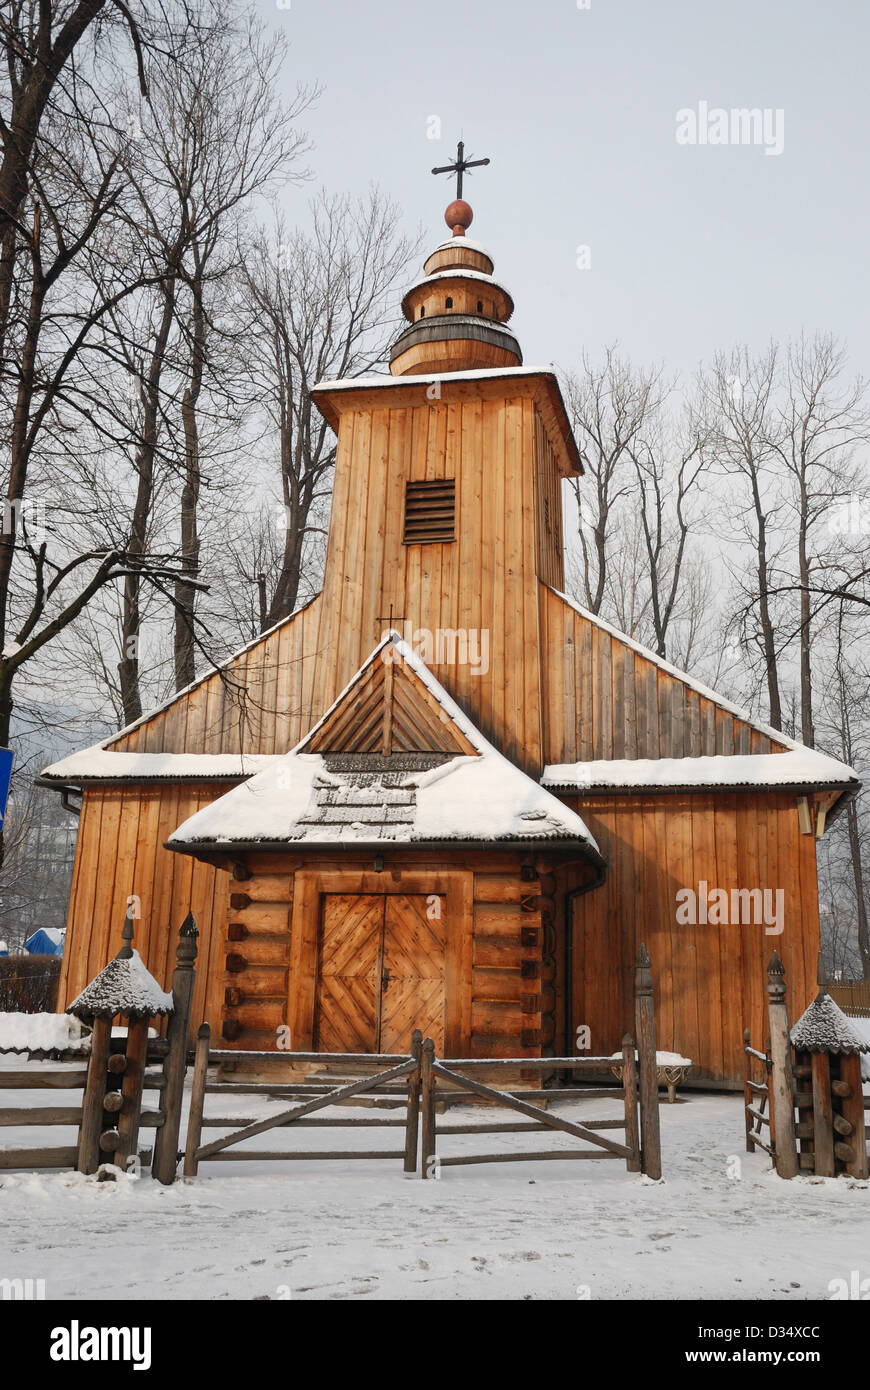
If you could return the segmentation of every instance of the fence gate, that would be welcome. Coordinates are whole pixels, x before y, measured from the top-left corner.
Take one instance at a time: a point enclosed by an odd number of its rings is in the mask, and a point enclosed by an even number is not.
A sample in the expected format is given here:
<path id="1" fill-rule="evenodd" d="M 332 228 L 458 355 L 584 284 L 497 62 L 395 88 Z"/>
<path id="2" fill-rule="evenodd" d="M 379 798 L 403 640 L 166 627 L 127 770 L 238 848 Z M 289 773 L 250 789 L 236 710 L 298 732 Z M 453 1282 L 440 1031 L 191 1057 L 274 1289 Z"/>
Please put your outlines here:
<path id="1" fill-rule="evenodd" d="M 210 1049 L 210 1027 L 204 1023 L 198 1032 L 183 1171 L 186 1177 L 196 1176 L 201 1160 L 236 1161 L 381 1159 L 402 1158 L 407 1172 L 416 1171 L 422 1035 L 415 1031 L 410 1054 L 285 1053 Z M 238 1150 L 238 1145 L 269 1131 L 289 1127 L 402 1127 L 405 1136 L 403 1149 L 290 1151 L 278 1149 Z M 338 1085 L 328 1079 L 281 1083 L 208 1081 L 209 1067 L 232 1062 L 273 1062 L 279 1054 L 291 1065 L 336 1065 L 353 1068 L 375 1068 L 372 1074 Z M 204 1112 L 208 1095 L 292 1098 L 296 1104 L 261 1118 L 228 1117 Z M 327 1107 L 345 1105 L 359 1096 L 389 1097 L 406 1106 L 406 1118 L 379 1116 L 342 1118 L 317 1114 Z M 241 1126 L 210 1142 L 202 1143 L 202 1128 L 224 1128 Z"/>

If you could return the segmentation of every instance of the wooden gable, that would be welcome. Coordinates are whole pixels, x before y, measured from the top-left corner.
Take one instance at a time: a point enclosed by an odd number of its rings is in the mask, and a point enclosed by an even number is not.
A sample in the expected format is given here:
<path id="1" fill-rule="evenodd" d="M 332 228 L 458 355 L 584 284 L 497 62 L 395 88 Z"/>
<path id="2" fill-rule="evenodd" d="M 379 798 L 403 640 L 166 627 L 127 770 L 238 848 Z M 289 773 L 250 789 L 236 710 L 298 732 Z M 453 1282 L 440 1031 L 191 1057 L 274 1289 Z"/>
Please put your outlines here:
<path id="1" fill-rule="evenodd" d="M 549 764 L 614 759 L 650 759 L 781 752 L 799 745 L 750 718 L 726 700 L 550 588 L 542 585 L 542 602 L 545 762 Z"/>
<path id="2" fill-rule="evenodd" d="M 478 752 L 414 671 L 396 655 L 394 647 L 388 646 L 379 650 L 303 744 L 304 750 L 316 753 L 376 753 L 383 754 L 415 752 L 445 753 L 453 756 Z"/>

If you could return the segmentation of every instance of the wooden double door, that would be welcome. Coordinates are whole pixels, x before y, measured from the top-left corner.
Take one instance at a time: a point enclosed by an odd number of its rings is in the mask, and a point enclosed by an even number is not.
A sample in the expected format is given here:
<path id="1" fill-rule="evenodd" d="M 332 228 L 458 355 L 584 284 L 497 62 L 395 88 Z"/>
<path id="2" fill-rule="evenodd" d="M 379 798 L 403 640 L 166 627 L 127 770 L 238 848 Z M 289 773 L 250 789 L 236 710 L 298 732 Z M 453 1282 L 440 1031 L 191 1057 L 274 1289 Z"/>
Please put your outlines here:
<path id="1" fill-rule="evenodd" d="M 315 997 L 314 1049 L 327 1052 L 408 1052 L 413 1028 L 418 1027 L 435 1041 L 436 1049 L 443 1050 L 445 1026 L 445 898 L 435 895 L 326 893 L 322 895 Z"/>

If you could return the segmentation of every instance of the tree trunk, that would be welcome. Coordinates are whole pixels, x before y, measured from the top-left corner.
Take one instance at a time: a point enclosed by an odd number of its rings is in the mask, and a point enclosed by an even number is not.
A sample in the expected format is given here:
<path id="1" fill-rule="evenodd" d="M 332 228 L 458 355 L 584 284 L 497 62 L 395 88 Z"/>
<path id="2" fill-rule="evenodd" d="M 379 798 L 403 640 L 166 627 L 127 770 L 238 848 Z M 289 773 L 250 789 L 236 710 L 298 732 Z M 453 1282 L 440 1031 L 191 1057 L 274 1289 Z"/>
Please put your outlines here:
<path id="1" fill-rule="evenodd" d="M 118 667 L 124 722 L 130 724 L 142 716 L 142 708 L 139 675 L 140 601 L 141 581 L 137 568 L 141 567 L 146 551 L 154 488 L 154 471 L 159 423 L 161 379 L 175 307 L 176 282 L 173 276 L 162 285 L 163 306 L 159 328 L 151 354 L 145 395 L 142 431 L 135 461 L 138 483 L 128 547 L 129 562 L 133 572 L 125 578 L 122 613 L 122 653 Z"/>
<path id="2" fill-rule="evenodd" d="M 201 283 L 194 285 L 192 328 L 192 348 L 190 380 L 182 401 L 182 416 L 185 445 L 185 465 L 180 514 L 182 578 L 175 584 L 174 650 L 176 691 L 182 690 L 195 679 L 195 659 L 194 626 L 196 591 L 195 583 L 200 571 L 200 544 L 198 532 L 198 510 L 201 481 L 197 406 L 203 380 L 206 324 Z"/>
<path id="3" fill-rule="evenodd" d="M 858 942 L 864 979 L 870 980 L 870 930 L 864 888 L 860 828 L 856 803 L 853 798 L 846 807 L 847 825 L 853 874 L 855 883 Z"/>
<path id="4" fill-rule="evenodd" d="M 801 701 L 801 741 L 808 747 L 814 747 L 811 634 L 810 573 L 807 542 L 808 518 L 808 502 L 805 482 L 801 479 L 801 505 L 798 546 L 800 589 L 800 679 Z"/>

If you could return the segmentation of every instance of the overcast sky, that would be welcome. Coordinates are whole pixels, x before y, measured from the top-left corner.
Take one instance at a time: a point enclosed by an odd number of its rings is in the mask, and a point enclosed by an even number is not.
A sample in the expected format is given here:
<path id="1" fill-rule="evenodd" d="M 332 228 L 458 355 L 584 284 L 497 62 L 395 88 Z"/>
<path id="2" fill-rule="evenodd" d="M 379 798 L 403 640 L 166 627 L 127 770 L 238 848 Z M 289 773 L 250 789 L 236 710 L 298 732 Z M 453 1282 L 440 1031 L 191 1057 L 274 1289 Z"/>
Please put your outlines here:
<path id="1" fill-rule="evenodd" d="M 870 238 L 868 82 L 870 7 L 862 0 L 593 0 L 580 9 L 576 0 L 437 0 L 292 0 L 290 9 L 258 0 L 264 17 L 285 29 L 292 43 L 287 80 L 321 80 L 327 89 L 308 121 L 315 147 L 310 160 L 317 179 L 333 191 L 362 190 L 373 179 L 402 204 L 409 228 L 422 222 L 428 246 L 446 234 L 442 217 L 452 185 L 428 171 L 450 160 L 461 132 L 469 154 L 490 156 L 492 164 L 469 177 L 465 193 L 476 211 L 471 234 L 486 244 L 518 306 L 514 320 L 527 364 L 570 364 L 585 346 L 593 355 L 615 338 L 637 361 L 659 359 L 687 371 L 717 348 L 744 340 L 755 346 L 807 329 L 830 329 L 848 340 L 856 370 L 867 371 L 870 354 L 867 272 Z M 781 121 L 782 153 L 765 154 L 765 144 L 678 144 L 678 111 L 758 107 Z M 287 190 L 287 212 L 302 217 L 307 191 Z M 432 115 L 443 123 L 440 142 L 426 138 Z M 588 246 L 591 269 L 577 269 L 577 247 Z"/>

